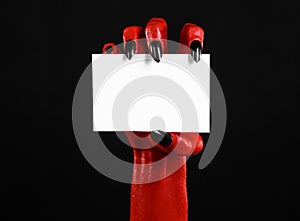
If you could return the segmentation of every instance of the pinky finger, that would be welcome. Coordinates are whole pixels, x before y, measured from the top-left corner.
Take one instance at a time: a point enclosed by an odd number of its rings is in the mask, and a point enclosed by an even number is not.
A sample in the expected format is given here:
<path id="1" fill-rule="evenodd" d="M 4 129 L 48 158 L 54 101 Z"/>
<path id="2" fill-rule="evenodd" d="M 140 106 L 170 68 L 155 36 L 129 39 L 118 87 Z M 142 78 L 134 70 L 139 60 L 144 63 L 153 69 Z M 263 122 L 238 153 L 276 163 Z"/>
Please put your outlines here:
<path id="1" fill-rule="evenodd" d="M 107 43 L 103 46 L 102 50 L 104 54 L 120 54 L 121 52 L 119 48 L 113 43 Z"/>

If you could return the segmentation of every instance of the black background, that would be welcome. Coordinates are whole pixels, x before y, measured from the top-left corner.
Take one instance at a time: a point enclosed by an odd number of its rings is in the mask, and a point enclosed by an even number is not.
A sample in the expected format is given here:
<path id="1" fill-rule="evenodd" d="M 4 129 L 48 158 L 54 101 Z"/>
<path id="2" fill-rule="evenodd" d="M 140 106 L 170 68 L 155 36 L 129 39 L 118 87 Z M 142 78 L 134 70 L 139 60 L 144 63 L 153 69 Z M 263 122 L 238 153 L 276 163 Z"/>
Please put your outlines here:
<path id="1" fill-rule="evenodd" d="M 208 3 L 198 1 L 167 4 L 161 2 L 147 1 L 139 2 L 87 1 L 73 2 L 51 1 L 51 3 L 42 3 L 37 1 L 9 2 L 1 8 L 1 19 L 5 24 L 0 33 L 4 37 L 2 85 L 5 105 L 1 107 L 8 112 L 3 115 L 2 128 L 9 133 L 4 135 L 2 161 L 1 198 L 4 202 L 1 215 L 8 220 L 27 218 L 42 220 L 129 220 L 129 207 L 130 185 L 116 182 L 98 173 L 84 158 L 77 146 L 72 129 L 71 112 L 73 95 L 77 82 L 85 68 L 91 62 L 91 54 L 100 52 L 104 43 L 110 42 L 121 43 L 123 28 L 130 25 L 145 25 L 151 17 L 162 17 L 168 22 L 168 35 L 170 40 L 178 40 L 181 27 L 186 21 L 201 25 L 205 31 L 205 52 L 211 54 L 211 64 L 223 88 L 227 103 L 228 116 L 227 129 L 221 149 L 213 161 L 206 169 L 201 171 L 197 169 L 200 156 L 192 157 L 188 162 L 189 220 L 295 220 L 299 215 L 299 187 L 296 149 L 300 146 L 296 141 L 297 87 L 296 54 L 296 43 L 299 38 L 299 11 L 296 7 L 280 5 L 230 4 Z M 120 142 L 111 133 L 102 136 L 112 148 L 120 148 Z M 130 158 L 131 154 L 129 149 L 123 157 Z"/>

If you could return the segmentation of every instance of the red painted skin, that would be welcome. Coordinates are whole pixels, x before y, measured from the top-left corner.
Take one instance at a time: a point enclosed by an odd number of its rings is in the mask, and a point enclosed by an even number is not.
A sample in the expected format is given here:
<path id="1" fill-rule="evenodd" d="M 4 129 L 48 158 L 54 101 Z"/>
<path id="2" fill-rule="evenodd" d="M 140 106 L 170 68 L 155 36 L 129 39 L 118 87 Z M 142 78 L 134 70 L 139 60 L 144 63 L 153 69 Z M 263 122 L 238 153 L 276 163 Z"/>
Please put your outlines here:
<path id="1" fill-rule="evenodd" d="M 167 24 L 165 20 L 161 18 L 154 18 L 150 19 L 146 26 L 145 32 L 146 36 L 146 39 L 148 47 L 153 40 L 157 40 L 161 42 L 162 50 L 163 53 L 167 53 L 167 41 L 161 41 L 161 39 L 167 39 Z"/>
<path id="2" fill-rule="evenodd" d="M 135 53 L 146 53 L 145 43 L 138 39 L 144 39 L 145 37 L 145 31 L 143 27 L 137 26 L 132 26 L 125 28 L 123 32 L 123 42 L 126 42 L 131 40 L 135 41 L 136 45 L 136 48 Z"/>
<path id="3" fill-rule="evenodd" d="M 200 27 L 194 24 L 190 23 L 186 23 L 182 28 L 181 30 L 180 37 L 180 43 L 189 47 L 192 41 L 197 40 L 201 42 L 201 45 L 203 49 L 204 35 L 204 30 Z M 190 51 L 185 47 L 180 49 L 182 50 L 177 53 L 190 53 Z"/>
<path id="4" fill-rule="evenodd" d="M 133 148 L 134 158 L 134 166 L 132 180 L 140 183 L 158 175 L 164 176 L 165 178 L 155 182 L 142 184 L 131 184 L 131 191 L 130 221 L 186 221 L 188 218 L 188 205 L 186 185 L 186 156 L 198 154 L 203 148 L 203 140 L 199 133 L 169 133 L 172 137 L 172 143 L 166 147 L 155 143 L 150 137 L 150 132 L 126 132 L 126 135 Z M 123 33 L 123 41 L 134 40 L 145 37 L 148 44 L 153 40 L 167 39 L 167 24 L 162 18 L 153 18 L 148 23 L 144 32 L 143 28 L 136 26 L 132 26 L 125 29 Z M 180 39 L 180 43 L 189 46 L 190 42 L 194 40 L 200 40 L 203 45 L 203 30 L 198 26 L 187 23 L 182 29 Z M 158 160 L 162 160 L 162 164 L 157 168 L 153 168 L 146 166 L 142 166 Z M 165 177 L 166 173 L 175 165 L 182 165 L 178 170 L 169 176 Z M 147 49 L 138 45 L 135 53 L 146 53 Z M 173 157 L 165 158 L 176 145 L 176 153 Z M 167 45 L 161 41 L 162 45 L 163 53 L 167 53 Z M 145 138 L 143 142 L 134 135 Z M 111 53 L 119 53 L 117 48 Z M 189 52 L 181 51 L 181 53 L 191 53 Z M 137 167 L 138 163 L 140 167 Z"/>
<path id="5" fill-rule="evenodd" d="M 104 53 L 108 53 L 115 54 L 121 53 L 119 49 L 120 48 L 114 47 L 117 46 L 113 43 L 108 43 L 104 45 L 102 50 L 103 50 Z M 111 47 L 112 51 L 111 52 L 107 52 L 108 48 L 109 50 Z"/>

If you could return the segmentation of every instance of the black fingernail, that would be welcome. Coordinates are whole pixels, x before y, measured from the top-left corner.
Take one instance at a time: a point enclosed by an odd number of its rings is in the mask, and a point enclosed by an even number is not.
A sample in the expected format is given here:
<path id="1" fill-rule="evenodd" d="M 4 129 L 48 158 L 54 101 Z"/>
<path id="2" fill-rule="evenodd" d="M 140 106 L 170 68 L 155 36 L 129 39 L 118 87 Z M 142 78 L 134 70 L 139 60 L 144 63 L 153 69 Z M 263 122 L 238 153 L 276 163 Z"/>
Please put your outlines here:
<path id="1" fill-rule="evenodd" d="M 150 53 L 154 60 L 159 63 L 162 57 L 162 47 L 160 42 L 158 41 L 152 41 L 150 44 Z"/>
<path id="2" fill-rule="evenodd" d="M 195 40 L 191 42 L 190 47 L 190 51 L 191 55 L 195 61 L 195 62 L 199 62 L 200 61 L 200 57 L 202 53 L 202 46 L 200 41 L 196 40 Z"/>
<path id="3" fill-rule="evenodd" d="M 167 146 L 171 144 L 173 139 L 172 140 L 172 136 L 167 133 L 166 133 L 162 131 L 158 130 L 156 131 L 152 131 L 150 135 L 153 141 L 154 141 L 159 144 L 163 146 Z"/>
<path id="4" fill-rule="evenodd" d="M 136 45 L 135 41 L 131 40 L 130 40 L 126 42 L 125 45 L 125 56 L 130 60 L 133 56 L 135 53 L 136 49 Z"/>

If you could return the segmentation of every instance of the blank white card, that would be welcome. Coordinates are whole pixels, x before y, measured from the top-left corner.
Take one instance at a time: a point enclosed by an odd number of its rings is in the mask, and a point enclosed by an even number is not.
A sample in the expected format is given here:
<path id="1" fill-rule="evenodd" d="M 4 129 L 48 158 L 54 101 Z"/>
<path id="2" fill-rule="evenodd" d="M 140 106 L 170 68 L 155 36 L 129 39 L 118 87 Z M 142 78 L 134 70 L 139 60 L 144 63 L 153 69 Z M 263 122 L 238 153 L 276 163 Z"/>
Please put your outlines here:
<path id="1" fill-rule="evenodd" d="M 160 62 L 155 62 L 149 54 L 136 54 L 130 61 L 122 54 L 92 54 L 93 115 L 93 131 L 143 131 L 162 130 L 168 132 L 197 132 L 206 133 L 210 132 L 210 54 L 202 54 L 200 62 L 196 63 L 189 54 L 164 54 Z"/>

